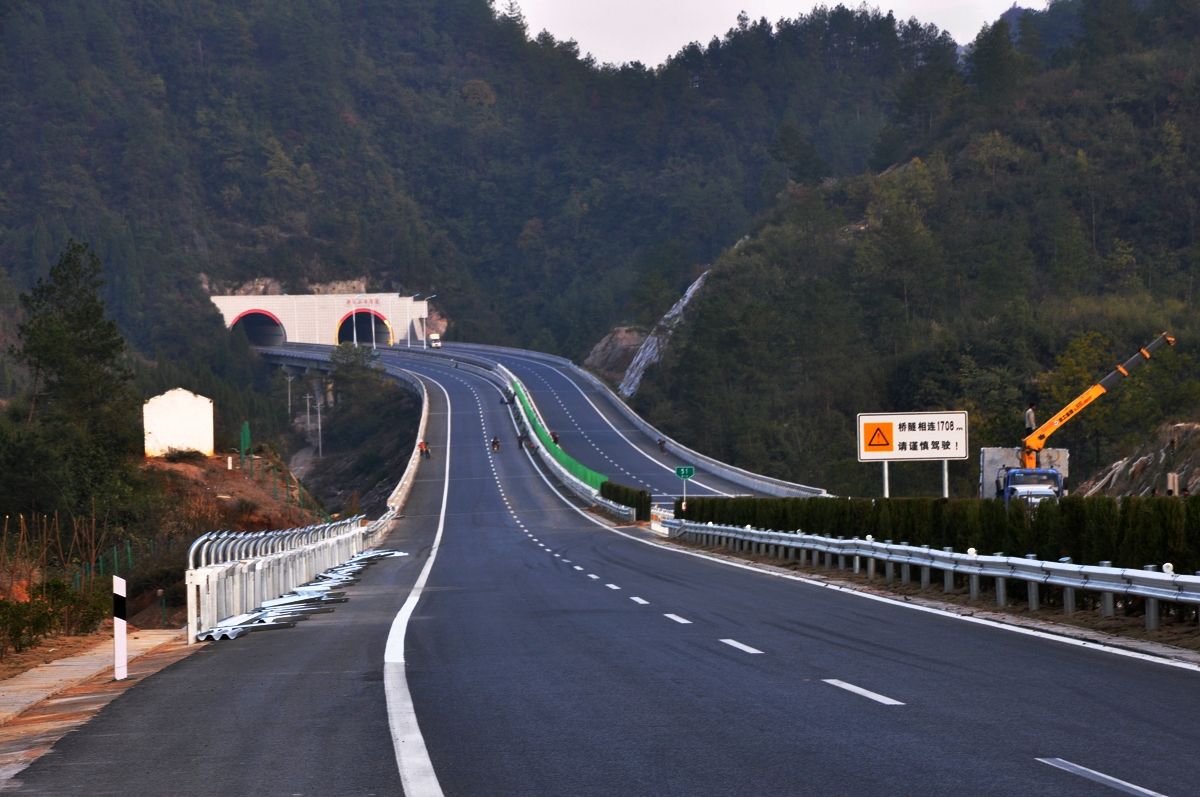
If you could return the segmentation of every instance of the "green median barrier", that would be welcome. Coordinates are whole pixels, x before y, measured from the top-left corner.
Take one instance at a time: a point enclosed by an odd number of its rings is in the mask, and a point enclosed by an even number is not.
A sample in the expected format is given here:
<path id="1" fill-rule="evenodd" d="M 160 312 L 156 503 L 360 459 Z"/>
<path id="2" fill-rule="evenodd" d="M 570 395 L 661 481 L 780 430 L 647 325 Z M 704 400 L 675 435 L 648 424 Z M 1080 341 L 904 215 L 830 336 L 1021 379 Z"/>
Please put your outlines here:
<path id="1" fill-rule="evenodd" d="M 511 386 L 521 405 L 524 414 L 531 428 L 545 449 L 562 466 L 571 474 L 595 490 L 600 490 L 600 485 L 607 481 L 608 477 L 586 467 L 564 452 L 551 438 L 549 432 L 542 426 L 522 385 L 514 380 Z"/>

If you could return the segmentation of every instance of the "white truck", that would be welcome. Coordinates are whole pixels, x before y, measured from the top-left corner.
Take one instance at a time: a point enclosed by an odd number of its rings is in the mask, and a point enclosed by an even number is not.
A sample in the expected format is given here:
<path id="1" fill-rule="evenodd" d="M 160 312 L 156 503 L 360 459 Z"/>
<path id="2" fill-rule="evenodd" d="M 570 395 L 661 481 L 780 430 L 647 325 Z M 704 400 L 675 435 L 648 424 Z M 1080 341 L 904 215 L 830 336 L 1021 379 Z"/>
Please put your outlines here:
<path id="1" fill-rule="evenodd" d="M 442 348 L 441 334 L 435 332 L 428 335 L 428 345 L 432 348 Z"/>

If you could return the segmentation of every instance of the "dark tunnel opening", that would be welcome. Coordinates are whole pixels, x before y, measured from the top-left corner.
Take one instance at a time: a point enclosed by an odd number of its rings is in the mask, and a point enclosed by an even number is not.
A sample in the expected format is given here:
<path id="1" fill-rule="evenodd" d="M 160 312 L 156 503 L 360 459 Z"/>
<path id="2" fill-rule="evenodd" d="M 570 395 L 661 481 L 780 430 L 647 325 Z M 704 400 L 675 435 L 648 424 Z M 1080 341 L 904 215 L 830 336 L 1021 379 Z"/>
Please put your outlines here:
<path id="1" fill-rule="evenodd" d="M 243 330 L 250 344 L 256 346 L 271 346 L 280 345 L 286 342 L 286 335 L 284 329 L 275 319 L 264 313 L 247 313 L 238 320 L 234 326 Z"/>

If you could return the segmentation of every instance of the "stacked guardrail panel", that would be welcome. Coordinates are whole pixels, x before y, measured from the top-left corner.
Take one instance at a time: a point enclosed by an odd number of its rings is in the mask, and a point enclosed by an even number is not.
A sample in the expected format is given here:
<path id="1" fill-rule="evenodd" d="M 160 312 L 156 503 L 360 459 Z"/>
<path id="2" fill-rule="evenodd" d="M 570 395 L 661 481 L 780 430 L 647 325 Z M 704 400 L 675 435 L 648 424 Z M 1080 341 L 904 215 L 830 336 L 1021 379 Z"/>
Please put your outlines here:
<path id="1" fill-rule="evenodd" d="M 375 522 L 366 524 L 361 516 L 335 522 L 293 529 L 257 532 L 218 531 L 202 535 L 193 542 L 188 554 L 188 569 L 185 576 L 188 612 L 188 644 L 194 643 L 198 631 L 214 626 L 225 618 L 246 613 L 310 580 L 319 573 L 348 561 L 373 542 L 394 516 L 390 510 Z"/>

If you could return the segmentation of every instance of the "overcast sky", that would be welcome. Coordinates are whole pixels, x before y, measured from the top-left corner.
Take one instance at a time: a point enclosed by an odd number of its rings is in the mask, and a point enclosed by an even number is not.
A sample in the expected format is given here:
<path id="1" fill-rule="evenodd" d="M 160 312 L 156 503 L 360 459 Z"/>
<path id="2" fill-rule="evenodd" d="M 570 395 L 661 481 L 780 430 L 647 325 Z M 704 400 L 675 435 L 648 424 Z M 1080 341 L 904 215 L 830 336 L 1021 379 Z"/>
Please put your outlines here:
<path id="1" fill-rule="evenodd" d="M 575 39 L 582 54 L 591 53 L 599 62 L 618 63 L 637 60 L 648 66 L 657 66 L 693 40 L 704 44 L 735 26 L 737 15 L 744 9 L 752 19 L 764 17 L 773 22 L 807 13 L 816 5 L 837 6 L 838 0 L 820 3 L 809 0 L 518 0 L 532 37 L 545 28 L 559 40 Z M 923 23 L 933 23 L 948 31 L 960 45 L 972 42 L 982 25 L 994 21 L 1012 4 L 1014 0 L 893 0 L 889 2 L 869 2 L 868 6 L 878 6 L 884 14 L 890 9 L 898 19 L 918 18 Z M 1045 5 L 1041 0 L 1027 0 L 1019 5 L 1040 9 Z M 846 7 L 857 8 L 857 0 L 843 0 Z M 496 7 L 503 10 L 506 0 L 496 0 Z"/>

